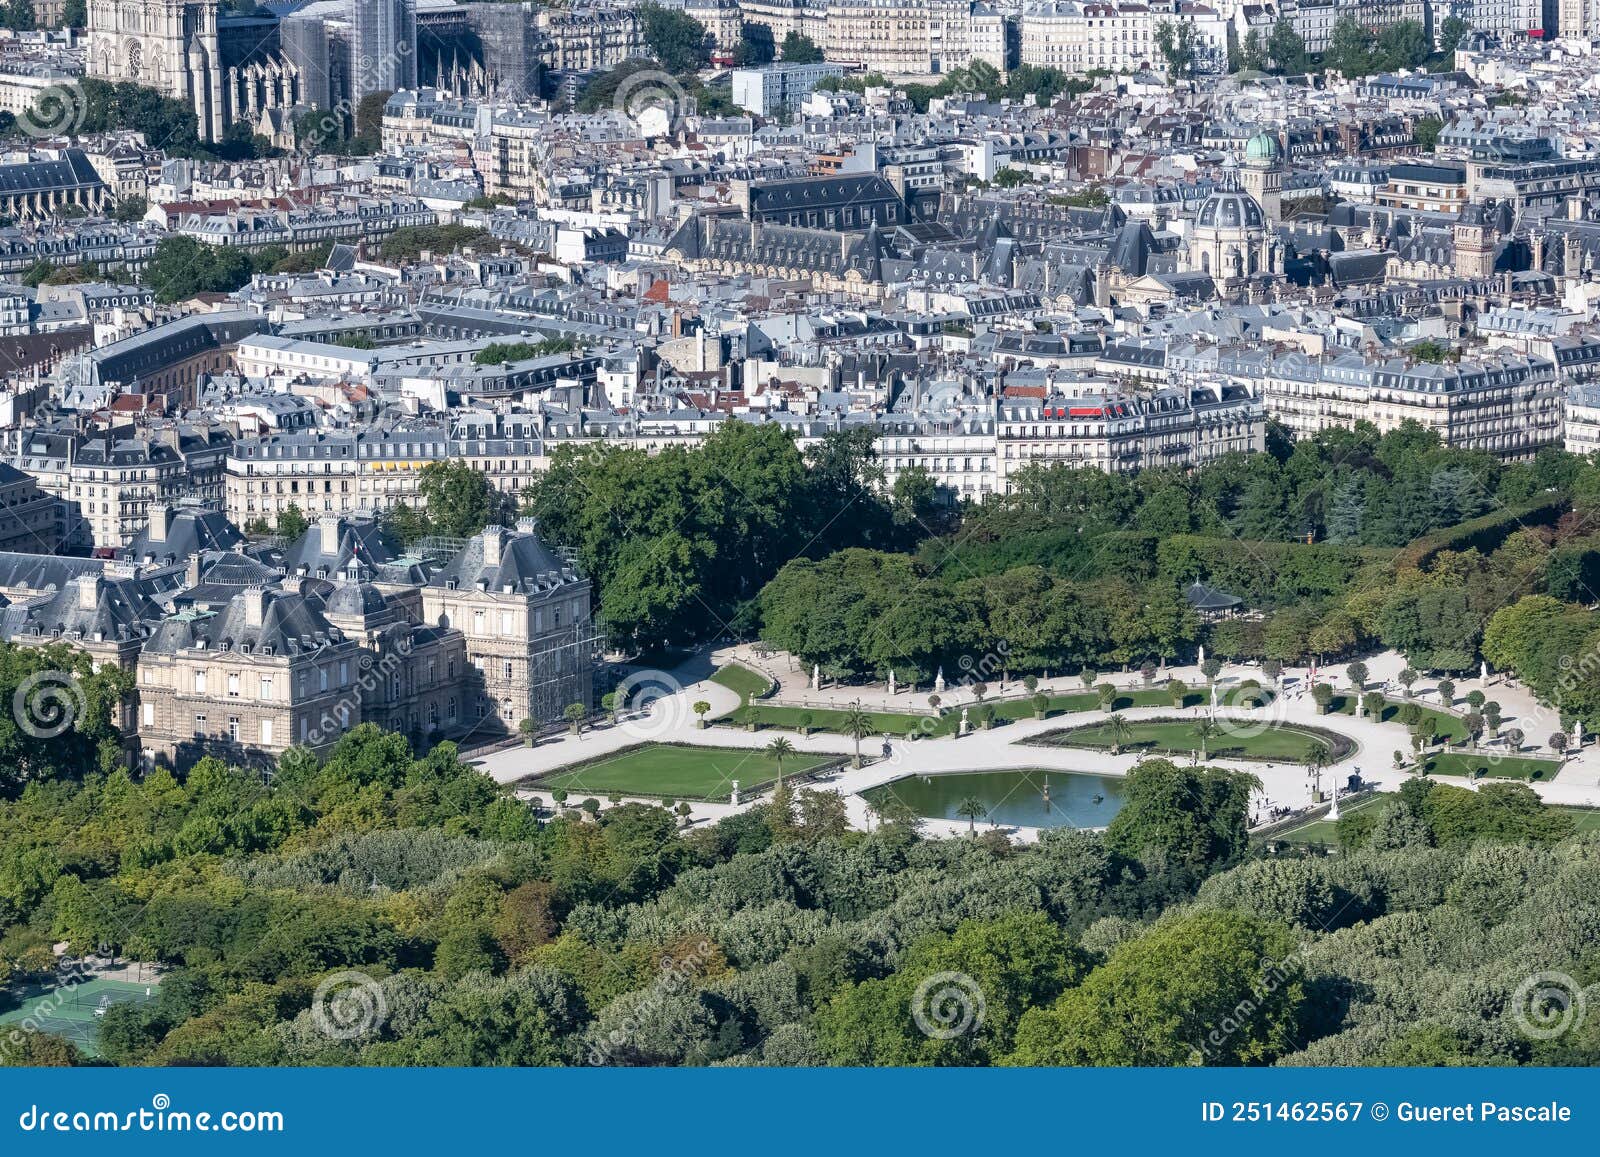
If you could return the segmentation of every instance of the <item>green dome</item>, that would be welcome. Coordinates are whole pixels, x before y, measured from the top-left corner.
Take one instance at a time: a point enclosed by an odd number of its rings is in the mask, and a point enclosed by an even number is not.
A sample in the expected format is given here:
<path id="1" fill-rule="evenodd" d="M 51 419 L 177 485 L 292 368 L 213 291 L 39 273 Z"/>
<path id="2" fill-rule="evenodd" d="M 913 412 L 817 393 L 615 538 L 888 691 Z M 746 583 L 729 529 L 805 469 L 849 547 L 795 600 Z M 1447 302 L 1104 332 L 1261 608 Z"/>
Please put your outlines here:
<path id="1" fill-rule="evenodd" d="M 1246 161 L 1263 162 L 1271 162 L 1276 160 L 1280 152 L 1278 143 L 1274 137 L 1265 132 L 1261 132 L 1251 138 L 1246 145 L 1245 157 Z"/>

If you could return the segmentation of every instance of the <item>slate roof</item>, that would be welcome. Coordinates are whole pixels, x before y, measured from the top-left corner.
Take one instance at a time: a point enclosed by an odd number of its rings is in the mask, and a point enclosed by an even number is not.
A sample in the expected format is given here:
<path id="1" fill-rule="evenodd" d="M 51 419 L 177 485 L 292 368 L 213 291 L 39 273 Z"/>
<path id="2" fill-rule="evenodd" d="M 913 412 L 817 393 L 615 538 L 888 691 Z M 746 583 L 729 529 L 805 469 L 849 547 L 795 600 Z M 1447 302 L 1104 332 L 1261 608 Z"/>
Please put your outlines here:
<path id="1" fill-rule="evenodd" d="M 167 617 L 155 625 L 144 646 L 147 653 L 170 654 L 197 647 L 217 651 L 236 651 L 248 647 L 252 653 L 289 654 L 312 652 L 345 641 L 342 632 L 329 624 L 308 597 L 287 591 L 251 589 L 234 595 L 223 607 L 213 610 L 188 609 Z M 248 600 L 261 599 L 263 606 L 260 626 L 248 623 Z"/>
<path id="2" fill-rule="evenodd" d="M 549 548 L 527 523 L 514 532 L 494 525 L 471 539 L 463 549 L 432 577 L 429 585 L 439 587 L 479 588 L 502 593 L 537 594 L 588 581 L 572 565 Z M 498 563 L 486 561 L 485 539 L 498 538 L 500 545 Z"/>

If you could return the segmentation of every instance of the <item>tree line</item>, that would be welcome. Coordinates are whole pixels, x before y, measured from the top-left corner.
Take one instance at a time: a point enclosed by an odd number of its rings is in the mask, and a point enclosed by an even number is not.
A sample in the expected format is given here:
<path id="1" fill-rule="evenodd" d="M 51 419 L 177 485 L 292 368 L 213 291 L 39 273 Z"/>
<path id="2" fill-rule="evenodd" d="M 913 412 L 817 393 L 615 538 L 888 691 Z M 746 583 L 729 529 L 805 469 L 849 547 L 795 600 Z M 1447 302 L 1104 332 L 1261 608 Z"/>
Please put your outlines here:
<path id="1" fill-rule="evenodd" d="M 100 1064 L 799 1065 L 1596 1063 L 1600 1037 L 1591 1025 L 1546 1042 L 1516 1032 L 1509 997 L 1531 968 L 1580 972 L 1594 945 L 1587 914 L 1600 877 L 1595 842 L 1516 783 L 1469 792 L 1415 779 L 1399 794 L 1340 822 L 1344 856 L 1268 855 L 1246 837 L 1252 776 L 1151 759 L 1126 778 L 1123 806 L 1103 833 L 1057 829 L 1022 847 L 995 833 L 929 841 L 892 797 L 874 805 L 874 831 L 849 831 L 833 793 L 783 790 L 755 809 L 687 833 L 666 804 L 535 808 L 507 796 L 445 744 L 418 758 L 401 738 L 363 724 L 321 759 L 294 749 L 268 778 L 206 758 L 185 776 L 100 769 L 34 778 L 0 806 L 0 982 L 48 978 L 54 942 L 168 965 L 153 1001 L 112 1006 L 99 1021 Z M 323 979 L 352 969 L 381 991 L 383 1014 L 351 1039 L 332 1039 L 317 1026 L 316 992 Z M 963 973 L 986 1014 L 947 1040 L 923 1035 L 912 1014 L 919 987 L 931 973 Z M 5 1063 L 88 1064 L 69 1041 L 30 1033 Z M 1258 1006 L 1225 1036 L 1210 1031 L 1251 995 Z"/>

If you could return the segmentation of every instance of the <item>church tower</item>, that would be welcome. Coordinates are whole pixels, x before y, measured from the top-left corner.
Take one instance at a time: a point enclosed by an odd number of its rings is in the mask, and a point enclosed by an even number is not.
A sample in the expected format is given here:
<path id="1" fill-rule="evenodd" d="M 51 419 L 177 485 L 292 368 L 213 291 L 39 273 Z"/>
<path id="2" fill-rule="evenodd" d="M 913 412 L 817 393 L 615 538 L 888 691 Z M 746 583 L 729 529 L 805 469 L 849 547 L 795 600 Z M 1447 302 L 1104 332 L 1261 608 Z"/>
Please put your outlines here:
<path id="1" fill-rule="evenodd" d="M 195 109 L 198 135 L 205 140 L 221 140 L 225 130 L 218 28 L 219 0 L 88 0 L 86 11 L 88 39 L 86 74 L 99 79 L 140 84 L 188 104 Z"/>
<path id="2" fill-rule="evenodd" d="M 1277 222 L 1282 219 L 1281 200 L 1284 176 L 1281 161 L 1281 151 L 1277 140 L 1264 130 L 1247 141 L 1244 165 L 1240 173 L 1241 184 L 1260 206 L 1270 221 Z"/>

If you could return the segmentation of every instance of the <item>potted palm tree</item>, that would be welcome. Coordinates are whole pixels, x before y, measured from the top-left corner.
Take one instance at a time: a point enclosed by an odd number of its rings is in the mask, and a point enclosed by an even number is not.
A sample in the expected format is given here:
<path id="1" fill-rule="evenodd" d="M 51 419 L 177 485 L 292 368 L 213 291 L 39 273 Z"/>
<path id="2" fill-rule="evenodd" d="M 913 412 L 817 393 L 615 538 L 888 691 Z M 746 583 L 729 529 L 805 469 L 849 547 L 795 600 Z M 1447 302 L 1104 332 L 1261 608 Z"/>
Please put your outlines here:
<path id="1" fill-rule="evenodd" d="M 860 750 L 861 740 L 874 732 L 874 723 L 871 717 L 857 706 L 853 706 L 845 712 L 841 722 L 841 731 L 854 740 L 854 753 L 851 766 L 858 769 L 862 766 Z"/>
<path id="2" fill-rule="evenodd" d="M 1125 717 L 1119 713 L 1113 713 L 1106 719 L 1106 730 L 1112 740 L 1111 751 L 1113 755 L 1120 755 L 1122 747 L 1131 740 L 1133 732 L 1129 723 Z"/>
<path id="3" fill-rule="evenodd" d="M 779 785 L 783 783 L 783 761 L 794 754 L 796 749 L 787 737 L 779 736 L 771 740 L 765 748 L 766 754 L 773 759 L 776 766 Z"/>
<path id="4" fill-rule="evenodd" d="M 704 729 L 707 724 L 706 717 L 711 709 L 711 705 L 708 701 L 702 700 L 698 700 L 691 706 L 697 718 L 696 723 L 697 729 Z"/>
<path id="5" fill-rule="evenodd" d="M 1194 732 L 1200 744 L 1200 756 L 1202 760 L 1208 758 L 1208 742 L 1220 733 L 1219 725 L 1212 719 L 1208 717 L 1202 717 L 1195 723 Z"/>
<path id="6" fill-rule="evenodd" d="M 582 723 L 588 712 L 583 703 L 573 702 L 566 707 L 563 714 L 569 724 L 571 735 L 576 736 L 581 735 Z"/>
<path id="7" fill-rule="evenodd" d="M 526 717 L 519 722 L 518 729 L 523 738 L 525 747 L 533 748 L 537 731 L 537 724 L 532 718 Z"/>
<path id="8" fill-rule="evenodd" d="M 969 835 L 975 835 L 975 820 L 987 815 L 987 809 L 976 797 L 968 796 L 959 803 L 956 810 L 958 815 L 969 820 Z"/>

